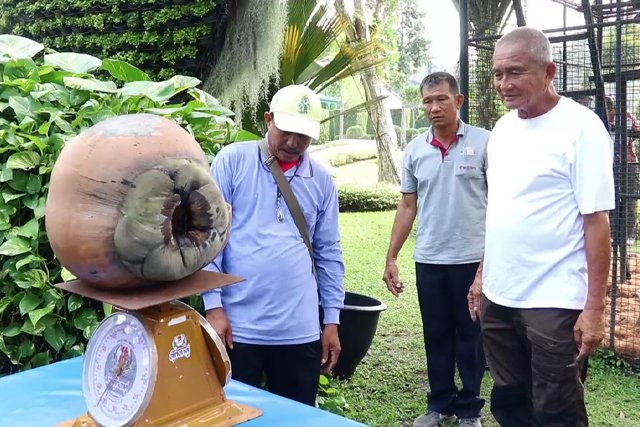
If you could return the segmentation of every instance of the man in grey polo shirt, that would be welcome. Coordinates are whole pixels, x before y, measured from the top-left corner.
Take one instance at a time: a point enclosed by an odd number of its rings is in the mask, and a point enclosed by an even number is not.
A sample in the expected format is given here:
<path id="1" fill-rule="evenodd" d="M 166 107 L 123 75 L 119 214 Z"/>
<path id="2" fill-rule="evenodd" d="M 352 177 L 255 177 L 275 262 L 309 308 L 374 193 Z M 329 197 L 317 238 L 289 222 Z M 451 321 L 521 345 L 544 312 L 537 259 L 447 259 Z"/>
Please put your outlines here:
<path id="1" fill-rule="evenodd" d="M 449 73 L 437 72 L 425 77 L 420 87 L 425 113 L 431 124 L 428 131 L 412 140 L 405 149 L 400 201 L 393 226 L 383 279 L 392 295 L 398 296 L 403 290 L 396 263 L 397 256 L 408 236 L 417 214 L 418 226 L 414 255 L 419 302 L 422 318 L 430 390 L 427 411 L 413 422 L 414 427 L 435 427 L 455 415 L 459 426 L 480 427 L 480 412 L 484 402 L 479 395 L 485 364 L 478 324 L 469 319 L 467 295 L 483 254 L 485 219 L 487 197 L 486 166 L 486 147 L 490 132 L 462 122 L 458 117 L 458 112 L 464 101 L 464 96 L 459 93 L 457 81 Z M 456 364 L 463 388 L 457 389 L 454 378 Z"/>

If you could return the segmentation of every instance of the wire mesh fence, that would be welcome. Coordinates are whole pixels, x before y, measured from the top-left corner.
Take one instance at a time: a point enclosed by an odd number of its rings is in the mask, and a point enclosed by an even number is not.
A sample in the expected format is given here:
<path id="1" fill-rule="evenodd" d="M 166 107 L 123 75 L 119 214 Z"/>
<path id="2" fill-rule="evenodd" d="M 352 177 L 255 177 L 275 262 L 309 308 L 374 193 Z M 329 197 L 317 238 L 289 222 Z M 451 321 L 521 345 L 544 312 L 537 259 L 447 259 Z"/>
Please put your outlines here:
<path id="1" fill-rule="evenodd" d="M 612 266 L 609 280 L 606 328 L 604 345 L 633 364 L 640 366 L 640 237 L 638 231 L 638 200 L 640 196 L 640 165 L 638 158 L 640 151 L 640 123 L 637 119 L 640 115 L 640 2 L 608 0 L 535 0 L 536 8 L 562 9 L 562 25 L 542 29 L 551 42 L 557 70 L 554 84 L 558 92 L 579 102 L 596 112 L 610 132 L 614 147 L 614 173 L 616 192 L 616 209 L 610 213 L 612 249 Z M 467 47 L 469 62 L 469 123 L 489 129 L 506 111 L 492 85 L 491 61 L 496 41 L 510 28 L 527 23 L 527 2 L 514 1 L 516 16 L 509 18 L 505 11 L 495 10 L 482 16 L 470 16 L 471 22 Z"/>

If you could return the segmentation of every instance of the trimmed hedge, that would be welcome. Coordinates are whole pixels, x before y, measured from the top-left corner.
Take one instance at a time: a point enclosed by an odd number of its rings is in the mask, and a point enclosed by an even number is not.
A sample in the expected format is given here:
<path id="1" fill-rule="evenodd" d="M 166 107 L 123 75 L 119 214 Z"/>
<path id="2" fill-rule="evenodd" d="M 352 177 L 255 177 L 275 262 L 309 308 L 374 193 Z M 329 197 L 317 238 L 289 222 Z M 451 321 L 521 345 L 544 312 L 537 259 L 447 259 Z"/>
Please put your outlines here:
<path id="1" fill-rule="evenodd" d="M 396 134 L 397 140 L 399 142 L 403 141 L 402 140 L 402 134 L 401 136 L 402 131 L 401 127 L 397 125 L 394 125 L 394 129 Z"/>
<path id="2" fill-rule="evenodd" d="M 407 143 L 414 139 L 415 137 L 419 135 L 419 133 L 418 129 L 412 128 L 407 128 L 406 131 L 406 139 Z"/>
<path id="3" fill-rule="evenodd" d="M 55 50 L 87 53 L 99 57 L 107 57 L 134 63 L 154 78 L 168 78 L 175 74 L 182 74 L 198 76 L 207 61 L 206 54 L 212 47 L 216 28 L 223 26 L 223 20 L 226 16 L 217 5 L 226 0 L 32 0 L 28 1 L 0 0 L 0 21 L 5 27 L 0 30 L 42 41 L 44 45 Z"/>
<path id="4" fill-rule="evenodd" d="M 341 186 L 338 188 L 339 206 L 339 212 L 361 212 L 378 211 L 395 210 L 400 199 L 401 195 L 398 191 L 384 186 L 380 186 L 369 188 L 350 186 Z"/>
<path id="5" fill-rule="evenodd" d="M 367 160 L 377 158 L 377 150 L 374 146 L 374 148 L 370 149 L 337 154 L 330 158 L 329 163 L 334 167 L 338 167 L 352 163 L 358 161 Z"/>
<path id="6" fill-rule="evenodd" d="M 347 129 L 345 137 L 348 139 L 362 139 L 365 135 L 365 133 L 362 127 L 358 125 L 354 125 L 356 126 L 352 126 Z"/>

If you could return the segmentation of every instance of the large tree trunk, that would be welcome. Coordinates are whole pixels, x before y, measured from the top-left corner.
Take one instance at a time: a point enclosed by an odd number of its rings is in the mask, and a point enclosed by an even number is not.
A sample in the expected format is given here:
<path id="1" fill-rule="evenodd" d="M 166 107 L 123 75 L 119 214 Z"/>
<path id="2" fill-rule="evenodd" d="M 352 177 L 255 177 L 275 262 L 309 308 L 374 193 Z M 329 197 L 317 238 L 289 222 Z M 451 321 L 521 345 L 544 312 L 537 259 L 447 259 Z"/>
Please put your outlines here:
<path id="1" fill-rule="evenodd" d="M 380 182 L 387 182 L 393 184 L 400 184 L 401 154 L 389 109 L 385 105 L 383 100 L 373 103 L 368 103 L 367 108 L 375 129 L 378 154 L 378 177 Z M 368 25 L 365 19 L 365 11 L 362 0 L 354 0 L 355 13 L 352 19 L 346 12 L 343 0 L 336 0 L 336 9 L 349 24 L 347 28 L 348 42 L 355 44 L 369 41 L 369 34 Z M 382 85 L 374 69 L 369 69 L 361 72 L 361 79 L 365 92 L 365 96 L 367 101 L 383 96 Z M 374 20 L 379 21 L 384 9 L 384 0 L 377 0 L 375 10 Z"/>

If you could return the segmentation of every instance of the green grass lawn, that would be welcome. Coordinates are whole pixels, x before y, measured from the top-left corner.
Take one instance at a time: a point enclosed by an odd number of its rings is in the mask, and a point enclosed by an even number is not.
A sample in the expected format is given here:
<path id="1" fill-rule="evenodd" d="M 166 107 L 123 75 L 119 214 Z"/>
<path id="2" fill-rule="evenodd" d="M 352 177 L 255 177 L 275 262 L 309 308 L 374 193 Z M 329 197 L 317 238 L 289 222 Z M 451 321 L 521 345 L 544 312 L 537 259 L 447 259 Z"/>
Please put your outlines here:
<path id="1" fill-rule="evenodd" d="M 349 418 L 377 427 L 411 426 L 413 419 L 425 411 L 427 386 L 426 364 L 415 284 L 414 264 L 412 260 L 413 238 L 408 239 L 399 259 L 400 276 L 407 286 L 405 291 L 398 299 L 389 294 L 381 279 L 394 212 L 374 213 L 343 213 L 340 217 L 343 248 L 347 273 L 345 284 L 346 289 L 375 297 L 385 302 L 389 308 L 381 316 L 376 337 L 368 355 L 360 365 L 351 380 L 341 382 L 341 390 L 349 406 L 345 414 Z M 591 425 L 597 427 L 640 427 L 640 379 L 636 376 L 624 374 L 605 358 L 594 360 L 586 385 L 586 396 Z M 484 427 L 494 427 L 498 426 L 489 413 L 488 401 L 483 414 Z M 491 378 L 486 374 L 481 395 L 487 400 L 490 394 Z"/>

